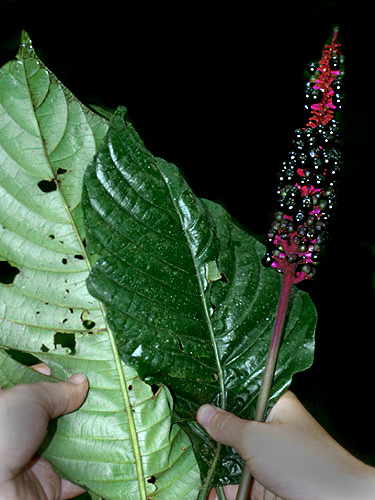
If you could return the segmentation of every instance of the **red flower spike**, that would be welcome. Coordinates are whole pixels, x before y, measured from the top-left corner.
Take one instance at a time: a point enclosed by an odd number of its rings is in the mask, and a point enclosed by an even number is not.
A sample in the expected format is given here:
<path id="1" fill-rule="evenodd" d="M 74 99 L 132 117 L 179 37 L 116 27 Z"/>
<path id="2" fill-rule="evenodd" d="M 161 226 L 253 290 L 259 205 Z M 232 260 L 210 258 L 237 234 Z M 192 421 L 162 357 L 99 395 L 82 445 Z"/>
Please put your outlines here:
<path id="1" fill-rule="evenodd" d="M 335 94 L 332 84 L 341 74 L 339 67 L 340 65 L 341 52 L 338 48 L 342 45 L 337 42 L 338 28 L 335 28 L 333 34 L 331 43 L 326 45 L 323 50 L 321 59 L 319 62 L 319 66 L 313 78 L 313 89 L 322 93 L 322 98 L 319 103 L 311 105 L 311 116 L 307 126 L 313 128 L 319 125 L 325 126 L 333 117 L 336 106 L 333 102 L 332 99 Z"/>
<path id="2" fill-rule="evenodd" d="M 310 106 L 305 106 L 311 113 L 309 120 L 305 127 L 295 132 L 294 146 L 279 175 L 279 208 L 266 240 L 267 252 L 262 261 L 265 266 L 269 266 L 283 273 L 283 278 L 278 307 L 254 417 L 256 421 L 264 420 L 269 396 L 273 381 L 289 300 L 293 285 L 314 275 L 322 243 L 326 241 L 328 220 L 336 199 L 335 188 L 337 174 L 340 169 L 341 159 L 339 148 L 339 131 L 334 112 L 341 107 L 342 98 L 341 93 L 342 58 L 337 41 L 338 30 L 334 29 L 330 44 L 325 45 L 319 65 L 313 66 L 314 74 L 306 86 L 306 98 L 314 100 Z M 244 466 L 236 500 L 247 500 L 252 477 L 249 469 Z"/>
<path id="3" fill-rule="evenodd" d="M 306 88 L 306 97 L 314 102 L 309 105 L 310 116 L 304 128 L 296 130 L 293 149 L 290 153 L 289 160 L 284 163 L 279 175 L 279 209 L 266 239 L 267 251 L 262 263 L 288 275 L 295 284 L 314 275 L 322 244 L 327 240 L 327 227 L 331 212 L 336 202 L 335 188 L 337 175 L 342 163 L 339 147 L 339 127 L 335 117 L 336 111 L 341 108 L 342 99 L 341 86 L 343 71 L 342 65 L 343 59 L 337 39 L 339 30 L 335 28 L 330 43 L 325 45 L 319 63 L 313 66 L 313 74 Z"/>

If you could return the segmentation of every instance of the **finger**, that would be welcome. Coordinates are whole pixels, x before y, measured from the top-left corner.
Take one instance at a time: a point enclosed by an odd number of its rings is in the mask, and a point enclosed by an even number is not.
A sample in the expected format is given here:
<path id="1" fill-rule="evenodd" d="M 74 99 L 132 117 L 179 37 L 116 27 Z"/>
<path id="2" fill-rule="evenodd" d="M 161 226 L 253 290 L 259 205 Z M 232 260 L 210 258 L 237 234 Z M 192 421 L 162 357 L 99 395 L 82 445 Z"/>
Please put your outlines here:
<path id="1" fill-rule="evenodd" d="M 61 500 L 66 500 L 74 498 L 79 495 L 85 492 L 85 490 L 79 486 L 65 479 L 61 479 Z"/>
<path id="2" fill-rule="evenodd" d="M 87 394 L 89 386 L 88 381 L 84 374 L 78 373 L 69 378 L 67 381 L 61 382 L 41 382 L 33 385 L 36 393 L 35 395 L 39 403 L 46 411 L 49 419 L 53 419 L 59 416 L 69 413 L 78 409 L 83 403 Z"/>
<path id="3" fill-rule="evenodd" d="M 37 456 L 33 461 L 29 469 L 37 479 L 44 491 L 47 498 L 57 498 L 60 500 L 67 500 L 75 497 L 85 492 L 85 490 L 79 486 L 69 481 L 58 476 L 49 462 L 42 457 Z"/>
<path id="4" fill-rule="evenodd" d="M 256 481 L 254 481 L 252 492 L 251 500 L 284 500 L 279 497 L 275 495 L 271 492 L 267 490 L 261 485 Z"/>
<path id="5" fill-rule="evenodd" d="M 39 364 L 32 365 L 30 368 L 39 373 L 45 375 L 50 376 L 51 374 L 51 370 L 49 366 L 47 364 L 43 363 L 39 363 Z"/>
<path id="6" fill-rule="evenodd" d="M 196 418 L 199 424 L 202 425 L 211 437 L 216 441 L 222 444 L 230 446 L 238 449 L 248 426 L 250 422 L 242 419 L 229 412 L 210 405 L 203 405 L 198 410 Z"/>
<path id="7" fill-rule="evenodd" d="M 7 389 L 1 393 L 0 416 L 0 428 L 8 429 L 7 433 L 0 434 L 0 465 L 4 477 L 15 477 L 29 462 L 45 437 L 49 420 L 75 410 L 84 402 L 88 389 L 88 382 L 85 376 L 77 374 L 64 382 L 40 382 L 32 384 L 23 384 Z"/>

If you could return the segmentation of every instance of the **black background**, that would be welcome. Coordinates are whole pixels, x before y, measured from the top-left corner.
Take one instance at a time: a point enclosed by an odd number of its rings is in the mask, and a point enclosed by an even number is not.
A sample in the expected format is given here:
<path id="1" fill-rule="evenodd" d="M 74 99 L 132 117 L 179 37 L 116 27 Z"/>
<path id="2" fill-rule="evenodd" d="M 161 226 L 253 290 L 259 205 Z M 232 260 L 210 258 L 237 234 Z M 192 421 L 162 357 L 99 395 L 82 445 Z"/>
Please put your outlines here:
<path id="1" fill-rule="evenodd" d="M 340 24 L 340 38 L 346 59 L 346 107 L 342 114 L 345 163 L 341 178 L 339 205 L 324 259 L 314 280 L 300 286 L 310 293 L 318 310 L 319 322 L 316 334 L 316 355 L 313 367 L 295 377 L 292 388 L 308 408 L 336 439 L 360 458 L 375 465 L 375 433 L 372 421 L 375 335 L 373 325 L 374 232 L 372 135 L 374 42 L 367 3 L 342 1 L 272 2 L 240 7 L 233 3 L 195 5 L 190 2 L 176 2 L 174 7 L 162 2 L 130 4 L 126 2 L 77 2 L 45 3 L 4 0 L 0 3 L 0 64 L 5 63 L 16 55 L 22 28 L 27 30 L 39 56 L 56 75 L 82 102 L 99 104 L 112 108 L 122 104 L 128 107 L 131 120 L 152 153 L 180 166 L 196 195 L 221 203 L 240 225 L 261 238 L 267 232 L 276 204 L 276 175 L 291 146 L 293 131 L 306 123 L 303 107 L 303 73 L 308 61 L 317 60 L 334 24 Z"/>

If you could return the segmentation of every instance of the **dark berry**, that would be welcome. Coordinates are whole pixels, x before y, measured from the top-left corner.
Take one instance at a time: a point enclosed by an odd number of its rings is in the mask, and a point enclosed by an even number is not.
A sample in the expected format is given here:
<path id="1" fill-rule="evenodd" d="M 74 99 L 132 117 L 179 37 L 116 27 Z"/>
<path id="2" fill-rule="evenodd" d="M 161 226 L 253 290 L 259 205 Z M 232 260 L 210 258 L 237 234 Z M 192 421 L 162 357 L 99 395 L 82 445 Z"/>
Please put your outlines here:
<path id="1" fill-rule="evenodd" d="M 315 62 L 310 62 L 307 67 L 307 71 L 313 75 L 317 70 L 319 66 L 319 64 L 318 63 L 314 61 Z"/>
<path id="2" fill-rule="evenodd" d="M 321 245 L 326 242 L 327 238 L 327 234 L 326 232 L 322 232 L 316 236 L 316 243 L 319 245 Z"/>
<path id="3" fill-rule="evenodd" d="M 312 215 L 313 216 L 309 216 L 306 220 L 306 224 L 307 226 L 311 226 L 313 225 L 315 221 L 315 217 Z"/>
<path id="4" fill-rule="evenodd" d="M 275 215 L 275 220 L 279 222 L 283 220 L 283 215 L 285 215 L 281 212 L 276 212 Z"/>
<path id="5" fill-rule="evenodd" d="M 312 262 L 316 263 L 320 260 L 319 259 L 320 256 L 318 252 L 312 252 L 311 257 Z"/>
<path id="6" fill-rule="evenodd" d="M 301 269 L 301 271 L 309 275 L 312 271 L 312 267 L 308 264 L 304 264 Z"/>
<path id="7" fill-rule="evenodd" d="M 294 217 L 297 223 L 299 224 L 303 222 L 305 215 L 303 211 L 301 210 L 299 210 L 295 215 L 295 217 Z"/>
<path id="8" fill-rule="evenodd" d="M 296 254 L 289 254 L 287 257 L 287 262 L 289 263 L 293 263 L 297 261 L 298 257 L 298 255 Z"/>
<path id="9" fill-rule="evenodd" d="M 303 197 L 302 198 L 302 207 L 307 210 L 311 209 L 313 204 L 311 196 L 305 196 Z"/>
<path id="10" fill-rule="evenodd" d="M 266 253 L 264 257 L 263 256 L 261 263 L 262 261 L 263 266 L 268 267 L 270 267 L 272 265 L 273 261 L 272 254 L 268 253 Z"/>
<path id="11" fill-rule="evenodd" d="M 329 61 L 329 65 L 331 70 L 333 71 L 337 71 L 339 69 L 340 65 L 340 58 L 339 54 L 333 52 Z"/>
<path id="12" fill-rule="evenodd" d="M 306 233 L 306 237 L 310 240 L 314 239 L 315 235 L 316 237 L 316 232 L 314 228 L 309 228 Z"/>
<path id="13" fill-rule="evenodd" d="M 320 232 L 321 231 L 325 229 L 325 225 L 323 221 L 319 220 L 315 225 L 315 229 Z"/>

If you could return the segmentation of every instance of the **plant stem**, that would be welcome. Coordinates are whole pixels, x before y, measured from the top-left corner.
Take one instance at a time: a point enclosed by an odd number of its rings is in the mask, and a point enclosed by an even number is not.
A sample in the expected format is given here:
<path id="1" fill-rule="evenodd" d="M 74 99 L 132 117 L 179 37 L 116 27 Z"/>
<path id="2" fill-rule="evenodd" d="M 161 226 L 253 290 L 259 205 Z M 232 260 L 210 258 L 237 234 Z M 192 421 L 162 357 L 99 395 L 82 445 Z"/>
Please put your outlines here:
<path id="1" fill-rule="evenodd" d="M 226 500 L 226 498 L 224 490 L 222 486 L 216 486 L 216 492 L 218 500 Z"/>
<path id="2" fill-rule="evenodd" d="M 280 294 L 279 303 L 274 325 L 264 372 L 257 403 L 254 420 L 259 422 L 264 420 L 265 413 L 273 380 L 279 349 L 281 342 L 284 325 L 290 296 L 294 281 L 294 266 L 289 266 L 284 274 L 283 281 Z M 249 470 L 245 465 L 243 469 L 242 476 L 236 498 L 236 500 L 248 500 L 251 481 L 252 478 Z"/>
<path id="3" fill-rule="evenodd" d="M 208 496 L 210 490 L 213 477 L 218 461 L 220 456 L 222 445 L 218 443 L 216 450 L 215 456 L 211 465 L 211 467 L 205 482 L 198 496 L 197 500 L 206 500 Z"/>

